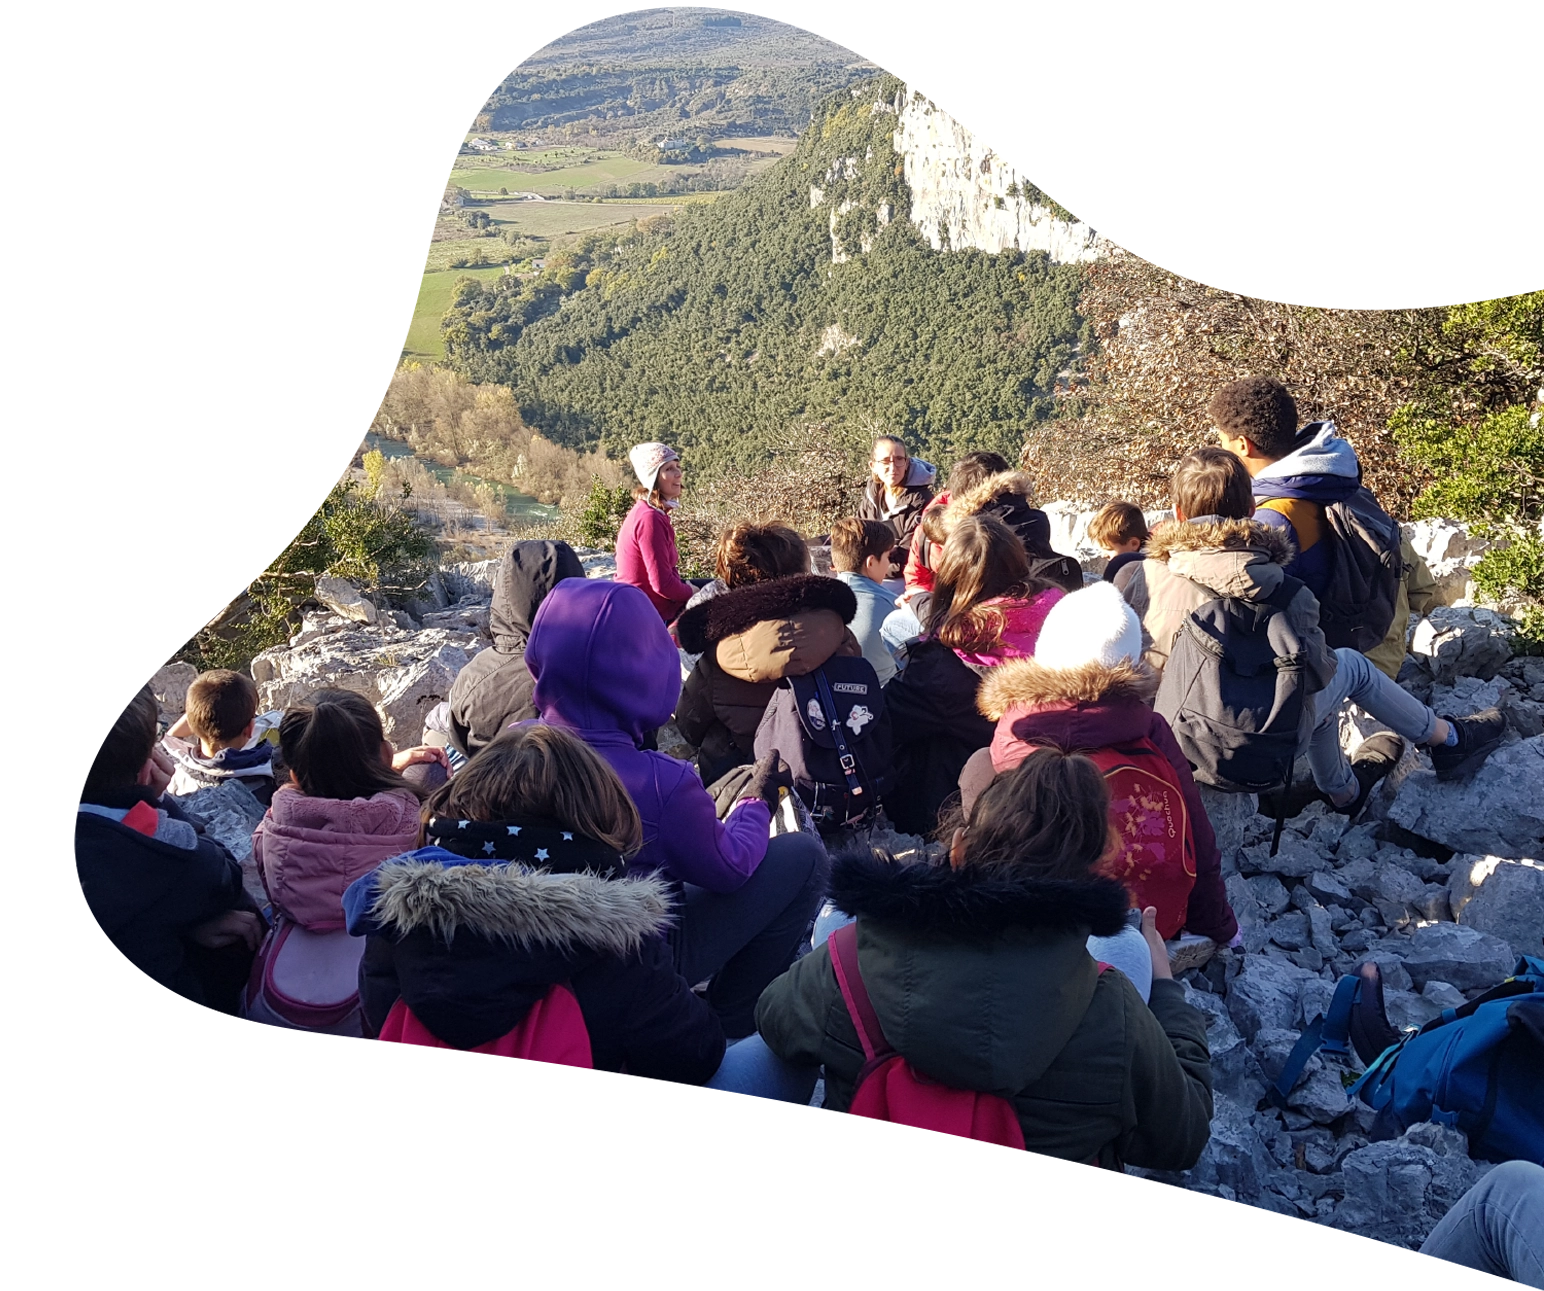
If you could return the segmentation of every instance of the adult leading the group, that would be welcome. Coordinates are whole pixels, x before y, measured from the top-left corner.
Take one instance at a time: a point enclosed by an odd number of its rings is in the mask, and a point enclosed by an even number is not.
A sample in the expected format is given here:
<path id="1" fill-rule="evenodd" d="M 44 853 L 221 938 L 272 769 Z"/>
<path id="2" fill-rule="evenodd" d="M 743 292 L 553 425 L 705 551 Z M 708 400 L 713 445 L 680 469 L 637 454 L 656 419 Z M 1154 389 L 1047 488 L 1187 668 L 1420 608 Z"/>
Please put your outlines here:
<path id="1" fill-rule="evenodd" d="M 635 503 L 619 529 L 616 550 L 617 563 L 616 580 L 642 589 L 667 625 L 675 620 L 697 589 L 680 576 L 678 551 L 670 514 L 678 504 L 682 493 L 683 471 L 678 453 L 666 444 L 654 442 L 635 445 L 627 455 L 640 484 L 634 491 Z"/>
<path id="2" fill-rule="evenodd" d="M 866 484 L 856 512 L 859 519 L 882 521 L 890 527 L 895 536 L 895 548 L 892 553 L 890 577 L 899 578 L 905 563 L 913 535 L 928 504 L 934 497 L 932 486 L 936 476 L 935 468 L 927 462 L 910 457 L 905 445 L 898 437 L 880 436 L 874 443 L 871 455 L 871 477 Z"/>

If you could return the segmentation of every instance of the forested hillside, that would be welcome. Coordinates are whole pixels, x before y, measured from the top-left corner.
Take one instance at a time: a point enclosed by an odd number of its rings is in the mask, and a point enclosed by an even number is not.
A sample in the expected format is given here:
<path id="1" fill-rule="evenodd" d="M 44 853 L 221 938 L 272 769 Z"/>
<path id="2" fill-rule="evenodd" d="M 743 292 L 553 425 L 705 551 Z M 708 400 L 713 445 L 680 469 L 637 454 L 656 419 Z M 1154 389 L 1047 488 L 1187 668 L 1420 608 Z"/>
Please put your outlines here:
<path id="1" fill-rule="evenodd" d="M 1037 253 L 934 252 L 905 217 L 911 203 L 892 140 L 899 81 L 881 76 L 826 99 L 792 155 L 752 183 L 712 204 L 649 224 L 623 239 L 595 237 L 549 259 L 538 279 L 460 283 L 444 324 L 448 362 L 473 380 L 512 386 L 526 422 L 560 444 L 620 451 L 642 439 L 663 438 L 690 450 L 698 468 L 744 470 L 771 453 L 794 426 L 823 422 L 837 441 L 854 442 L 880 427 L 905 433 L 921 452 L 947 460 L 974 447 L 1016 455 L 1030 428 L 1054 415 L 1053 388 L 1076 356 L 1081 323 L 1075 307 L 1081 271 Z"/>
<path id="2" fill-rule="evenodd" d="M 524 62 L 496 88 L 474 126 L 480 130 L 546 130 L 577 124 L 586 134 L 704 132 L 716 137 L 768 134 L 797 135 L 823 98 L 877 70 L 854 54 L 814 34 L 761 17 L 708 12 L 698 9 L 662 9 L 617 16 L 571 32 Z"/>

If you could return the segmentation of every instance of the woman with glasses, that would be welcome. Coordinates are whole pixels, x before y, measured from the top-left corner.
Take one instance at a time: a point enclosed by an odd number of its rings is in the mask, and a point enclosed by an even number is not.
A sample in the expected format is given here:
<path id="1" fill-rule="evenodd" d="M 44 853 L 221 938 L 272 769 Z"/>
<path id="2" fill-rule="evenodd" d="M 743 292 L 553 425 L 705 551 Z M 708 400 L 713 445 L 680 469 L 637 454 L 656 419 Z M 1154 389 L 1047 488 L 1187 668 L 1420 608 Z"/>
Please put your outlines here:
<path id="1" fill-rule="evenodd" d="M 927 462 L 910 457 L 902 440 L 891 436 L 882 436 L 875 441 L 871 455 L 871 477 L 866 483 L 856 514 L 859 519 L 881 521 L 890 527 L 895 536 L 895 547 L 891 554 L 890 578 L 900 578 L 913 536 L 924 510 L 934 496 L 932 487 L 936 474 L 935 468 Z"/>

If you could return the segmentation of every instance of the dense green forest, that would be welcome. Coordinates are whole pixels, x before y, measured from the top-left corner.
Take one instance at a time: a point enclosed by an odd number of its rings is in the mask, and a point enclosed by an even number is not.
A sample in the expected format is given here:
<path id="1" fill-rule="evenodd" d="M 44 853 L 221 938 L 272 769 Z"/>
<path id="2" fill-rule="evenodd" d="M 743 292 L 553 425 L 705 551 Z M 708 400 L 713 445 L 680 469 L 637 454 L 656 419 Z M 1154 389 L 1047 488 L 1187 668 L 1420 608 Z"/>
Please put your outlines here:
<path id="1" fill-rule="evenodd" d="M 880 428 L 905 433 L 921 453 L 946 461 L 977 447 L 1016 455 L 1030 428 L 1053 416 L 1056 381 L 1075 361 L 1080 337 L 1078 266 L 1052 264 L 1043 253 L 934 252 L 905 217 L 911 202 L 892 140 L 900 82 L 884 75 L 825 99 L 795 152 L 758 179 L 715 203 L 647 224 L 624 238 L 595 236 L 548 260 L 539 278 L 461 282 L 443 322 L 448 362 L 472 380 L 512 386 L 527 425 L 574 449 L 603 445 L 615 455 L 642 439 L 662 438 L 691 451 L 699 470 L 744 470 L 767 458 L 795 426 L 821 422 L 852 443 Z M 833 264 L 833 240 L 848 258 Z"/>
<path id="2" fill-rule="evenodd" d="M 684 129 L 713 136 L 798 135 L 824 97 L 876 71 L 850 52 L 814 34 L 764 18 L 687 9 L 661 9 L 618 16 L 575 30 L 532 56 L 504 80 L 489 99 L 475 126 L 482 131 L 547 130 L 582 125 L 587 133 L 670 134 Z"/>

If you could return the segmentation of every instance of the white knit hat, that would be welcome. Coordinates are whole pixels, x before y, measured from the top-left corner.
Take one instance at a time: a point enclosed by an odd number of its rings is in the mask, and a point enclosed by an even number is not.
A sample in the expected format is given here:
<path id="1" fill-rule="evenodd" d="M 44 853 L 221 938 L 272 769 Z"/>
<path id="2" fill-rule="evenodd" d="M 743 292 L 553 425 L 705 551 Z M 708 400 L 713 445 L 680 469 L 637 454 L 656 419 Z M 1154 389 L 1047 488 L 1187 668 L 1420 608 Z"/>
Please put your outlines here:
<path id="1" fill-rule="evenodd" d="M 636 445 L 629 451 L 628 456 L 634 472 L 645 489 L 653 490 L 659 471 L 666 462 L 680 460 L 676 451 L 664 443 L 658 442 L 651 442 Z"/>
<path id="2" fill-rule="evenodd" d="M 1141 623 L 1135 613 L 1112 583 L 1102 581 L 1066 595 L 1056 602 L 1046 615 L 1034 648 L 1034 657 L 1042 666 L 1058 670 L 1069 670 L 1090 663 L 1111 667 L 1124 663 L 1134 664 L 1141 658 L 1143 648 Z"/>

